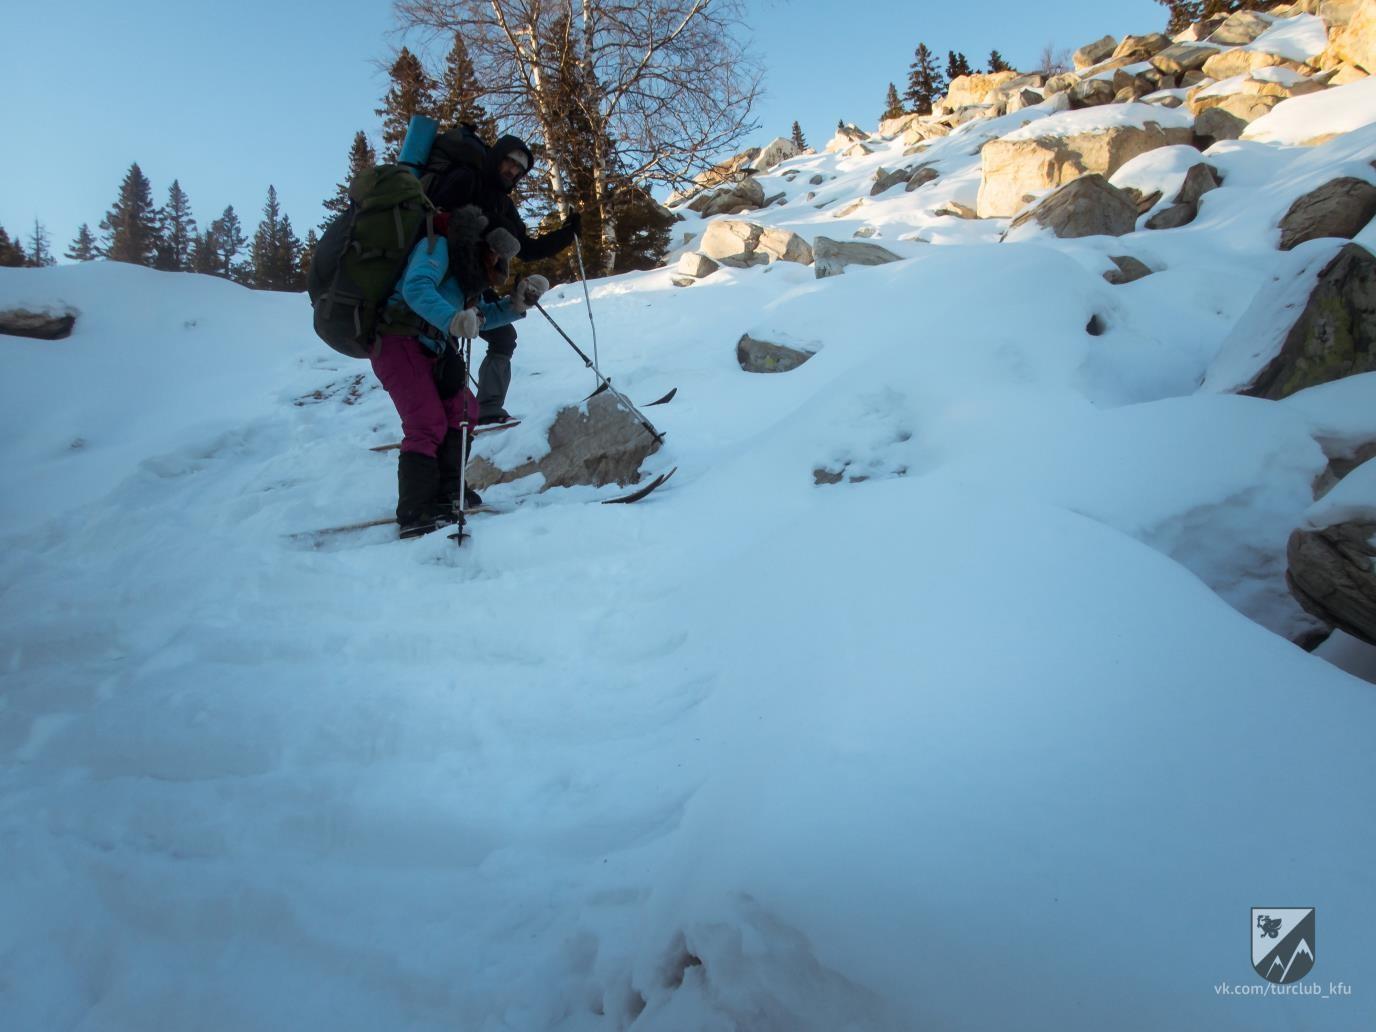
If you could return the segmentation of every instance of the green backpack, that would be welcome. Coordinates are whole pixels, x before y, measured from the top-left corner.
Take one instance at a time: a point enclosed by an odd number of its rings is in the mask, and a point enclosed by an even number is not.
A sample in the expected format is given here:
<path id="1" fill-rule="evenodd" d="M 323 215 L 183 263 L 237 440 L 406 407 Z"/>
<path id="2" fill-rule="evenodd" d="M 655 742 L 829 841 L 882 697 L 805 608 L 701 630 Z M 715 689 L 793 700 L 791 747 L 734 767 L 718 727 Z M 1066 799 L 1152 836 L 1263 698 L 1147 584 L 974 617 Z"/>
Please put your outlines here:
<path id="1" fill-rule="evenodd" d="M 381 165 L 357 175 L 349 187 L 350 207 L 326 227 L 311 259 L 306 286 L 314 312 L 314 329 L 322 340 L 337 351 L 352 358 L 368 358 L 373 354 L 375 338 L 382 333 L 414 334 L 424 326 L 423 320 L 404 305 L 387 305 L 422 232 L 434 240 L 433 216 L 435 209 L 426 196 L 421 183 L 412 172 L 397 165 Z"/>

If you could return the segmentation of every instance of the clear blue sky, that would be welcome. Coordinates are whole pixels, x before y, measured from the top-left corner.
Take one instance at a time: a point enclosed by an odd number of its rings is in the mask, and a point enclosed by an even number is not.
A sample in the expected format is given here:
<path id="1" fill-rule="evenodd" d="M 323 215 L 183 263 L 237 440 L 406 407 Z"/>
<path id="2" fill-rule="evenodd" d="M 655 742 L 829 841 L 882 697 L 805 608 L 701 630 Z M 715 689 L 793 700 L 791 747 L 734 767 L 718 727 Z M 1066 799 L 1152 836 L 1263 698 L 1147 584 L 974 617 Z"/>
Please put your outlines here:
<path id="1" fill-rule="evenodd" d="M 376 65 L 394 43 L 390 0 L 334 0 L 326 5 L 242 0 L 232 3 L 175 3 L 170 0 L 74 1 L 65 4 L 14 3 L 4 16 L 6 50 L 0 132 L 6 159 L 0 175 L 0 222 L 12 236 L 27 238 L 36 217 L 46 225 L 59 257 L 84 221 L 95 231 L 131 162 L 138 161 L 162 204 L 172 179 L 178 178 L 202 227 L 232 203 L 251 234 L 271 182 L 300 235 L 320 222 L 323 202 L 343 175 L 353 133 L 362 128 L 376 139 L 375 109 L 386 84 Z M 1167 11 L 1154 0 L 1062 0 L 1048 5 L 1009 0 L 930 5 L 884 0 L 847 4 L 817 0 L 750 0 L 756 45 L 769 70 L 754 144 L 786 133 L 796 118 L 813 144 L 826 141 L 839 118 L 871 127 L 878 118 L 889 80 L 902 88 L 916 43 L 924 42 L 940 55 L 959 49 L 979 68 L 995 47 L 1016 67 L 1031 67 L 1047 42 L 1069 50 L 1101 36 L 1161 30 Z"/>

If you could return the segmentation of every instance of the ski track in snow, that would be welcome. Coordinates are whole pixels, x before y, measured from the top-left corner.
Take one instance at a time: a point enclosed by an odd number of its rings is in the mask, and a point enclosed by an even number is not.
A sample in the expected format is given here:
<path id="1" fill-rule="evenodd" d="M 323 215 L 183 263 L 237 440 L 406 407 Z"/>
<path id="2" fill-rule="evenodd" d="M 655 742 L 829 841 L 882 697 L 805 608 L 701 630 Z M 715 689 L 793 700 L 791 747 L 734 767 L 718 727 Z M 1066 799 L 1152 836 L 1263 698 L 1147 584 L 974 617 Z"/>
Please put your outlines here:
<path id="1" fill-rule="evenodd" d="M 1375 176 L 1372 126 L 1309 150 L 1222 143 L 1204 156 L 1225 173 L 1194 224 L 1174 232 L 990 246 L 1002 225 L 935 217 L 941 203 L 971 199 L 984 125 L 973 123 L 919 159 L 945 163 L 934 185 L 872 198 L 845 220 L 813 205 L 867 195 L 874 169 L 895 165 L 897 142 L 866 158 L 799 157 L 763 177 L 787 202 L 750 219 L 843 240 L 862 226 L 910 260 L 819 282 L 805 266 L 723 271 L 685 290 L 660 269 L 594 285 L 603 365 L 632 398 L 680 393 L 654 416 L 669 441 L 646 469 L 680 468 L 671 484 L 639 506 L 602 507 L 593 488 L 549 491 L 510 514 L 475 518 L 462 549 L 440 534 L 404 543 L 383 526 L 314 544 L 293 534 L 387 513 L 394 501 L 395 456 L 368 450 L 396 436 L 396 415 L 363 364 L 336 358 L 311 337 L 305 300 L 116 265 L 2 272 L 0 303 L 69 301 L 82 311 L 70 341 L 4 343 L 5 548 L 0 553 L 0 852 L 0 1003 L 21 1029 L 771 1029 L 1317 1027 L 1312 1010 L 1225 1006 L 1210 986 L 1248 975 L 1237 915 L 1282 896 L 1326 911 L 1322 957 L 1351 982 L 1372 954 L 1352 916 L 1376 904 L 1369 867 L 1376 768 L 1368 742 L 1376 700 L 1364 684 L 1274 635 L 1306 626 L 1281 584 L 1285 537 L 1309 508 L 1326 438 L 1361 435 L 1370 392 L 1320 407 L 1195 393 L 1236 321 L 1277 268 L 1274 222 L 1296 196 L 1339 174 Z M 515 460 L 537 453 L 558 407 L 587 393 L 589 377 L 551 328 L 523 322 L 512 399 L 524 425 L 478 443 L 478 452 Z M 816 358 L 782 377 L 742 374 L 732 351 L 743 333 L 818 346 Z M 1109 255 L 1131 253 L 1161 271 L 1123 288 L 1102 281 Z M 548 308 L 577 339 L 587 323 L 580 290 L 559 289 Z M 1133 185 L 1179 184 L 1179 161 L 1159 159 L 1131 169 Z M 533 492 L 527 482 L 492 490 L 499 504 Z M 815 487 L 817 468 L 864 482 Z M 837 177 L 804 200 L 815 172 Z"/>

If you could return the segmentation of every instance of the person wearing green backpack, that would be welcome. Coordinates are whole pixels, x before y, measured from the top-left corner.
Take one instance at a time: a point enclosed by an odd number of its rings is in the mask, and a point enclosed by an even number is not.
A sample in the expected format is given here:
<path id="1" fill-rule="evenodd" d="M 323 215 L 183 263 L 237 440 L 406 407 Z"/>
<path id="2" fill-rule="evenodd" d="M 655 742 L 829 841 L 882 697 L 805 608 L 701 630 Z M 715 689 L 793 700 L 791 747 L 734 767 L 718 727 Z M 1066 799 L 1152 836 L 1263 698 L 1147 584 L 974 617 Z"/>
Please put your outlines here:
<path id="1" fill-rule="evenodd" d="M 524 276 L 505 299 L 489 293 L 502 286 L 509 276 L 509 263 L 520 248 L 517 239 L 502 226 L 492 226 L 475 205 L 447 214 L 440 212 L 434 216 L 434 235 L 422 237 L 413 249 L 387 310 L 411 312 L 421 323 L 414 332 L 381 332 L 369 357 L 375 375 L 387 391 L 402 421 L 403 439 L 398 464 L 397 521 L 401 538 L 419 536 L 453 521 L 457 505 L 471 506 L 481 502 L 474 492 L 460 500 L 461 469 L 465 461 L 463 423 L 473 424 L 478 416 L 476 399 L 467 388 L 467 373 L 455 342 L 506 327 L 523 316 L 550 287 L 544 276 Z M 481 285 L 473 282 L 475 274 L 482 277 Z"/>

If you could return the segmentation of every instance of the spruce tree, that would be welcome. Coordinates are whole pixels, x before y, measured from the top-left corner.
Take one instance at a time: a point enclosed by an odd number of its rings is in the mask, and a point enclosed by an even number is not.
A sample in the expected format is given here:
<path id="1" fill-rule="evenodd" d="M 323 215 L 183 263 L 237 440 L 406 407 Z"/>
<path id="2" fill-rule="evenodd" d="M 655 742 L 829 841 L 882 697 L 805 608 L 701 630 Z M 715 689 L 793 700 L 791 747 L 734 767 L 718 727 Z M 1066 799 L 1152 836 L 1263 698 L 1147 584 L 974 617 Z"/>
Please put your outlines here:
<path id="1" fill-rule="evenodd" d="M 382 106 L 374 111 L 383 121 L 381 136 L 384 144 L 384 155 L 387 162 L 395 162 L 405 137 L 410 118 L 415 114 L 434 115 L 436 83 L 425 71 L 419 59 L 404 46 L 389 69 L 391 84 L 383 99 Z"/>
<path id="2" fill-rule="evenodd" d="M 226 278 L 242 281 L 242 265 L 234 261 L 248 243 L 242 232 L 242 224 L 232 205 L 226 207 L 221 217 L 213 221 L 211 230 L 214 240 L 214 250 L 217 260 L 216 273 Z"/>
<path id="3" fill-rule="evenodd" d="M 149 266 L 153 265 L 159 242 L 157 211 L 153 203 L 150 183 L 135 162 L 123 180 L 117 200 L 100 224 L 104 237 L 102 248 L 103 255 L 110 260 Z"/>
<path id="4" fill-rule="evenodd" d="M 27 264 L 26 256 L 22 247 L 19 242 L 11 239 L 4 228 L 0 225 L 0 267 L 21 267 Z"/>
<path id="5" fill-rule="evenodd" d="M 908 86 L 904 96 L 909 110 L 922 115 L 931 115 L 935 100 L 944 92 L 945 84 L 933 53 L 924 43 L 920 43 L 915 51 L 914 60 L 910 67 Z"/>
<path id="6" fill-rule="evenodd" d="M 794 146 L 801 152 L 807 150 L 807 144 L 802 130 L 799 123 L 795 120 L 792 125 L 792 134 L 791 139 Z"/>
<path id="7" fill-rule="evenodd" d="M 191 267 L 190 255 L 193 242 L 197 236 L 198 230 L 187 195 L 180 186 L 175 178 L 169 189 L 168 200 L 158 214 L 160 243 L 155 267 L 168 271 L 189 271 Z"/>
<path id="8" fill-rule="evenodd" d="M 492 143 L 496 137 L 496 122 L 479 102 L 485 94 L 468 53 L 462 33 L 455 33 L 453 44 L 446 59 L 445 70 L 438 84 L 438 95 L 434 108 L 434 116 L 442 128 L 451 128 L 463 123 L 472 124 L 485 141 Z"/>
<path id="9" fill-rule="evenodd" d="M 321 225 L 321 231 L 334 219 L 348 210 L 350 184 L 359 173 L 377 165 L 376 154 L 363 131 L 359 130 L 355 135 L 349 154 L 348 176 L 337 185 L 335 195 L 322 203 L 327 213 Z"/>
<path id="10" fill-rule="evenodd" d="M 294 289 L 304 290 L 311 262 L 319 243 L 319 237 L 314 229 L 308 229 L 306 237 L 300 250 L 296 273 L 296 282 L 300 285 Z"/>
<path id="11" fill-rule="evenodd" d="M 993 73 L 1016 70 L 1010 66 L 997 49 L 991 51 L 989 58 L 989 72 Z"/>
<path id="12" fill-rule="evenodd" d="M 80 262 L 90 261 L 101 257 L 96 241 L 87 224 L 83 223 L 80 227 L 76 236 L 64 256 L 70 260 Z"/>
<path id="13" fill-rule="evenodd" d="M 199 274 L 214 275 L 225 275 L 218 245 L 217 230 L 213 227 L 219 224 L 218 219 L 212 227 L 197 235 L 193 241 L 190 258 L 191 271 Z"/>
<path id="14" fill-rule="evenodd" d="M 272 289 L 282 291 L 302 291 L 306 288 L 302 271 L 302 243 L 295 233 L 289 215 L 283 214 L 279 224 L 279 247 L 274 267 L 274 285 Z"/>
<path id="15" fill-rule="evenodd" d="M 946 75 L 948 83 L 959 77 L 972 75 L 973 71 L 965 55 L 959 52 L 949 51 Z"/>
<path id="16" fill-rule="evenodd" d="M 282 254 L 282 218 L 275 187 L 270 184 L 263 210 L 263 216 L 253 238 L 249 254 L 251 273 L 249 285 L 259 290 L 274 290 L 279 288 Z"/>
<path id="17" fill-rule="evenodd" d="M 30 267 L 48 267 L 56 264 L 56 259 L 51 252 L 51 240 L 50 235 L 40 221 L 35 217 L 33 230 L 29 238 L 29 244 L 26 264 Z"/>
<path id="18" fill-rule="evenodd" d="M 905 112 L 902 101 L 899 95 L 895 84 L 891 82 L 888 86 L 885 108 L 880 120 L 894 119 L 902 116 Z"/>

